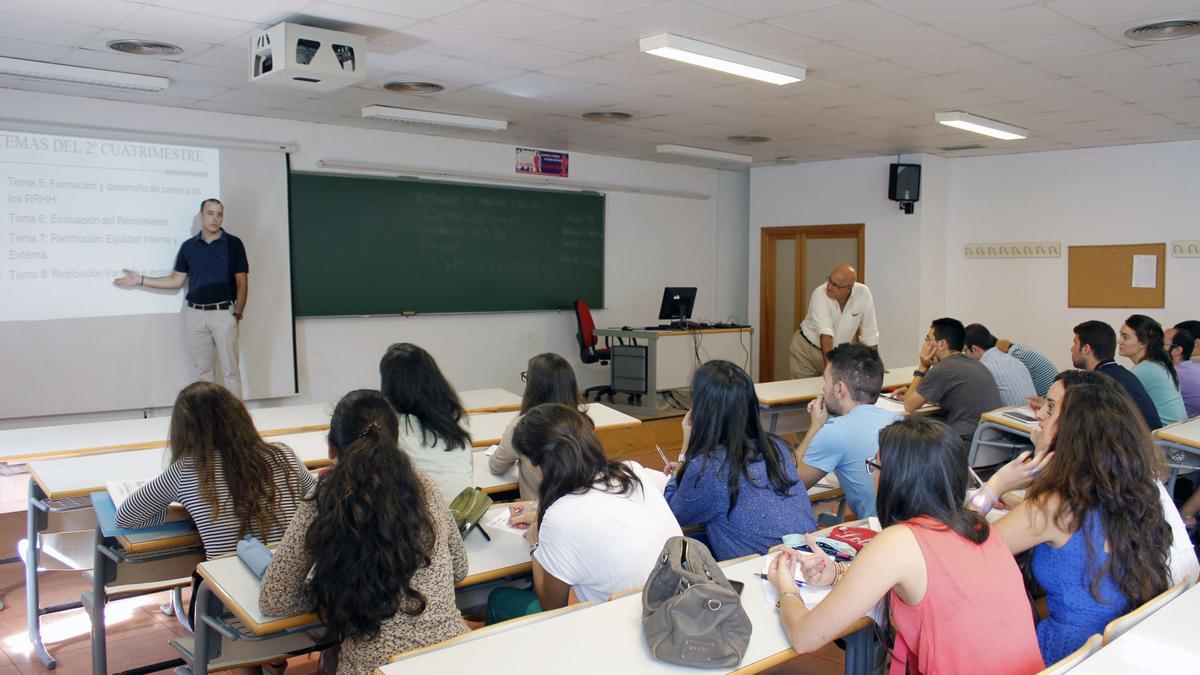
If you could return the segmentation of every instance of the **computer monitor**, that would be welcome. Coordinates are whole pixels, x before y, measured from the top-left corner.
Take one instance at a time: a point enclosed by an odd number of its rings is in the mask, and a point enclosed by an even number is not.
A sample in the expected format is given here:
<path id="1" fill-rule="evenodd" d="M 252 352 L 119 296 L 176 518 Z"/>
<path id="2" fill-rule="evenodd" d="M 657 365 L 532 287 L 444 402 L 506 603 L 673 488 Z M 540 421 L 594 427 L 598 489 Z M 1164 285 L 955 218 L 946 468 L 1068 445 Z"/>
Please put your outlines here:
<path id="1" fill-rule="evenodd" d="M 691 318 L 694 306 L 697 291 L 697 287 L 665 287 L 658 318 L 663 321 L 682 322 Z"/>

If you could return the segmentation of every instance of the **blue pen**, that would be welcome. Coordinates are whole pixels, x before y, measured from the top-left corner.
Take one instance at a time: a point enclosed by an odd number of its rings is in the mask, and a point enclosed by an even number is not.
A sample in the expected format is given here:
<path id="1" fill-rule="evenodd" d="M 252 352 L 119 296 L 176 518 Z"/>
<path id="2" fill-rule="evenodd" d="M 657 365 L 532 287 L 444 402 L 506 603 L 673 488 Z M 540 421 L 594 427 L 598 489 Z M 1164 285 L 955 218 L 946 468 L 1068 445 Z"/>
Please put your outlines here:
<path id="1" fill-rule="evenodd" d="M 800 580 L 795 580 L 796 586 L 801 588 L 808 587 L 806 583 Z M 769 580 L 769 575 L 761 573 L 756 573 L 755 576 L 765 580 Z"/>

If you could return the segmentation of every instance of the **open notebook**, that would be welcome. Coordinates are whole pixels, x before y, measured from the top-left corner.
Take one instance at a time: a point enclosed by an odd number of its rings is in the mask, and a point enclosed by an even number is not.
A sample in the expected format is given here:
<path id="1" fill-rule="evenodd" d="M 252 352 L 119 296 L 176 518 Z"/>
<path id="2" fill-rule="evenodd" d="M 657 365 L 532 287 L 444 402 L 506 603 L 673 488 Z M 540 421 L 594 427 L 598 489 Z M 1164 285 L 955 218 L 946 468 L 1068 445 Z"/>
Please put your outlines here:
<path id="1" fill-rule="evenodd" d="M 112 481 L 105 481 L 106 490 L 111 498 L 115 508 L 119 509 L 124 502 L 135 492 L 142 486 L 149 482 L 149 478 L 140 480 Z"/>

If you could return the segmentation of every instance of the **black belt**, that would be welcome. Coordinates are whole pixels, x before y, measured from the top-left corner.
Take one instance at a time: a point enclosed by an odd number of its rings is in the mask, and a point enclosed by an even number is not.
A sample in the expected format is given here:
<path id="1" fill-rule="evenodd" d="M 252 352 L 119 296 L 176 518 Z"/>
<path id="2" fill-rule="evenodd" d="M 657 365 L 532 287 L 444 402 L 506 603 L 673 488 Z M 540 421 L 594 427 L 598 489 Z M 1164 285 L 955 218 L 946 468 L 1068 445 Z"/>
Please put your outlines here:
<path id="1" fill-rule="evenodd" d="M 802 329 L 798 329 L 797 333 L 799 333 L 803 340 L 812 346 L 819 351 L 821 348 L 806 337 L 803 332 Z"/>
<path id="2" fill-rule="evenodd" d="M 187 304 L 190 308 L 204 311 L 223 310 L 229 309 L 233 303 L 232 301 L 227 301 L 219 303 L 205 304 L 196 304 L 189 301 Z"/>

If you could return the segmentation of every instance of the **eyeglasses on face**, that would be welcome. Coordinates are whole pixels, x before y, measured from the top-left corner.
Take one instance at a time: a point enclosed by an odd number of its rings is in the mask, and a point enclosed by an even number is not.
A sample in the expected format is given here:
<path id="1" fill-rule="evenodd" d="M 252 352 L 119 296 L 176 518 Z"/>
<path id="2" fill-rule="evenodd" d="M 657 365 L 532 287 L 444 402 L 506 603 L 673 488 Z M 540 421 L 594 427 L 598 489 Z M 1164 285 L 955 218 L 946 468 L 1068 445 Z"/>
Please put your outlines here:
<path id="1" fill-rule="evenodd" d="M 523 383 L 527 381 L 528 371 L 522 371 L 520 374 L 520 378 Z"/>
<path id="2" fill-rule="evenodd" d="M 865 459 L 866 469 L 868 474 L 872 475 L 881 470 L 881 466 L 878 461 L 878 454 L 877 456 Z"/>
<path id="3" fill-rule="evenodd" d="M 846 285 L 838 285 L 833 281 L 831 276 L 827 276 L 826 282 L 829 287 L 835 290 L 842 290 L 854 287 L 854 282 Z"/>

